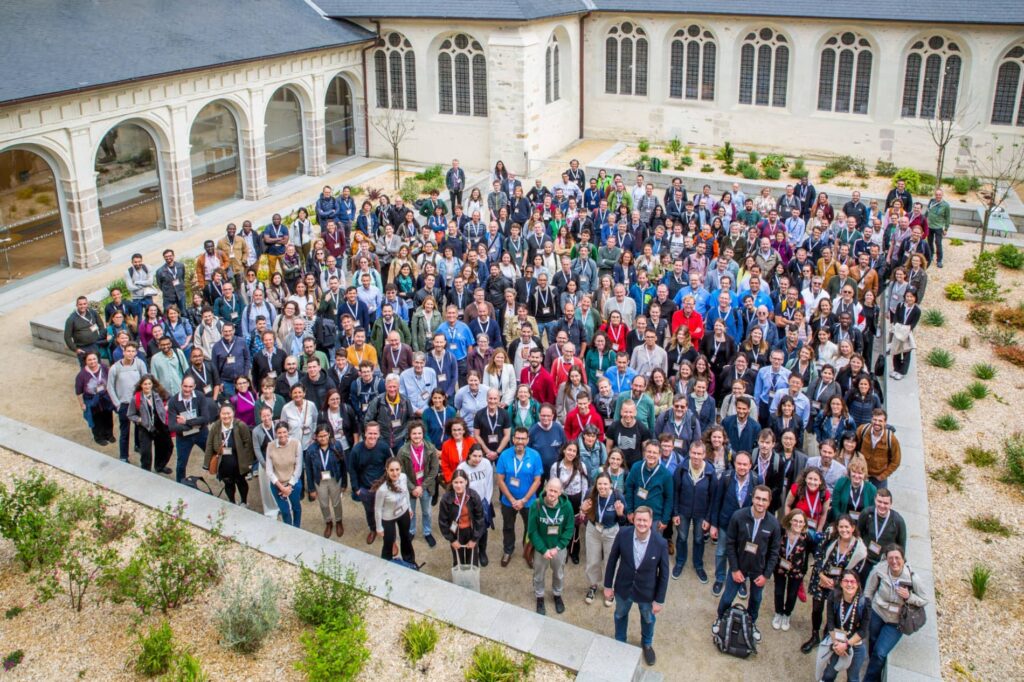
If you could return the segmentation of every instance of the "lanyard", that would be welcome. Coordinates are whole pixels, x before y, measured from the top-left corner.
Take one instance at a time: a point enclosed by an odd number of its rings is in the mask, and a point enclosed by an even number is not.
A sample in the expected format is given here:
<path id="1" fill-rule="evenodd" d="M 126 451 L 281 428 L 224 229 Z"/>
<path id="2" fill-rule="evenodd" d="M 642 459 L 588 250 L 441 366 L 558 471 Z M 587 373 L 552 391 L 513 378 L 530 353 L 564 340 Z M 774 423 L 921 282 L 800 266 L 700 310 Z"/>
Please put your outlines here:
<path id="1" fill-rule="evenodd" d="M 518 480 L 519 472 L 523 467 L 525 460 L 525 454 L 523 458 L 515 457 L 513 459 L 513 471 L 514 475 Z"/>
<path id="2" fill-rule="evenodd" d="M 863 496 L 863 485 L 859 488 L 857 497 L 855 499 L 853 495 L 853 489 L 851 485 L 850 498 L 851 503 L 850 508 L 858 512 L 860 506 L 861 500 Z"/>
<path id="3" fill-rule="evenodd" d="M 425 445 L 420 444 L 417 452 L 417 446 L 410 445 L 411 458 L 413 465 L 414 471 L 419 472 L 423 470 L 423 463 L 425 451 Z"/>
<path id="4" fill-rule="evenodd" d="M 602 507 L 601 503 L 601 499 L 599 496 L 597 503 L 597 523 L 601 523 L 608 508 L 611 504 L 613 500 L 613 495 L 609 495 L 606 499 L 604 506 Z"/>
<path id="5" fill-rule="evenodd" d="M 231 346 L 229 346 L 222 340 L 221 342 L 222 346 L 227 354 L 231 355 L 233 351 L 234 341 L 235 343 L 234 338 L 231 343 Z"/>
<path id="6" fill-rule="evenodd" d="M 847 622 L 850 620 L 856 610 L 857 602 L 855 601 L 850 603 L 848 610 L 844 614 L 843 608 L 843 604 L 841 601 L 837 606 L 838 614 L 840 617 L 840 624 L 843 630 L 848 630 Z"/>
<path id="7" fill-rule="evenodd" d="M 330 450 L 329 448 L 325 450 L 323 449 L 320 450 L 320 458 L 322 465 L 322 469 L 326 471 L 327 469 L 327 465 L 330 455 Z"/>
<path id="8" fill-rule="evenodd" d="M 785 554 L 785 558 L 789 559 L 792 555 L 795 548 L 799 540 L 795 540 L 791 542 L 787 534 Z"/>
<path id="9" fill-rule="evenodd" d="M 649 476 L 645 478 L 643 473 L 645 468 L 640 471 L 641 487 L 646 489 L 648 485 L 657 473 L 660 468 L 661 463 L 659 462 Z"/>
<path id="10" fill-rule="evenodd" d="M 559 510 L 556 506 L 555 512 L 555 516 L 551 517 L 548 513 L 548 508 L 546 504 L 541 504 L 540 506 L 542 518 L 541 519 L 542 523 L 548 525 L 561 524 L 561 515 Z"/>
<path id="11" fill-rule="evenodd" d="M 491 434 L 496 434 L 498 430 L 499 416 L 497 412 L 495 413 L 493 422 L 491 419 L 491 416 L 489 412 L 485 412 L 485 417 L 488 423 L 490 430 Z"/>
<path id="12" fill-rule="evenodd" d="M 844 566 L 846 558 L 854 546 L 854 542 L 852 542 L 848 548 L 847 552 L 840 553 L 840 543 L 838 540 L 836 543 L 835 555 L 835 559 L 834 564 L 837 566 Z"/>
<path id="13" fill-rule="evenodd" d="M 455 499 L 458 505 L 458 509 L 456 517 L 456 522 L 461 518 L 464 506 L 468 498 L 468 491 L 462 495 L 461 500 L 457 497 Z"/>
<path id="14" fill-rule="evenodd" d="M 876 509 L 874 513 L 874 538 L 876 542 L 879 540 L 881 535 L 884 531 L 891 517 L 891 514 L 886 516 L 885 520 L 882 524 L 881 528 L 879 528 L 878 523 L 878 514 Z"/>

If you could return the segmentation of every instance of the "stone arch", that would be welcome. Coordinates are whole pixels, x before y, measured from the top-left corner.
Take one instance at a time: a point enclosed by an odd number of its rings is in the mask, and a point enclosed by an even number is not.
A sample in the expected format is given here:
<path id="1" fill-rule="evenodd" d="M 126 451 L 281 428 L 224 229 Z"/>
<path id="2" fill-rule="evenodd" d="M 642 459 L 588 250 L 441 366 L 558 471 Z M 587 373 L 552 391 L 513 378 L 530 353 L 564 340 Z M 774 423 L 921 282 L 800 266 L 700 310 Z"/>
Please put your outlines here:
<path id="1" fill-rule="evenodd" d="M 340 71 L 329 75 L 325 80 L 325 137 L 326 159 L 328 164 L 336 162 L 347 156 L 365 154 L 365 121 L 366 111 L 359 78 L 351 71 Z M 348 92 L 347 111 L 343 109 L 344 105 L 338 98 L 339 92 L 335 91 L 337 81 L 344 85 Z"/>
<path id="2" fill-rule="evenodd" d="M 253 162 L 244 154 L 244 135 L 246 130 L 251 130 L 252 120 L 247 108 L 232 98 L 216 98 L 198 104 L 189 126 L 190 157 L 189 161 L 194 205 L 197 213 L 226 201 L 242 197 L 242 175 L 250 172 L 248 165 Z M 222 113 L 227 113 L 233 132 L 225 128 Z"/>
<path id="3" fill-rule="evenodd" d="M 307 118 L 315 114 L 309 93 L 299 82 L 287 82 L 272 88 L 268 88 L 269 94 L 266 98 L 264 121 L 264 135 L 266 174 L 268 184 L 272 184 L 306 172 L 305 161 L 315 155 L 315 150 L 307 149 Z"/>

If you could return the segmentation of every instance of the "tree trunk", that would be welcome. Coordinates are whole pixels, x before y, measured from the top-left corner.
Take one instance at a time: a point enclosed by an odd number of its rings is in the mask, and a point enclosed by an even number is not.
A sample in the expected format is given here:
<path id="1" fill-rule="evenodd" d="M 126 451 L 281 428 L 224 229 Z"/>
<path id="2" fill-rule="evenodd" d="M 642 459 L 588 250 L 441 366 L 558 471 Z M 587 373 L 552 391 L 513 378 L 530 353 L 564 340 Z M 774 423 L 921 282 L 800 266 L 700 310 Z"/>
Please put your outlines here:
<path id="1" fill-rule="evenodd" d="M 986 241 L 989 226 L 989 220 L 994 208 L 993 204 L 989 203 L 986 207 L 981 234 L 980 253 L 985 253 Z"/>
<path id="2" fill-rule="evenodd" d="M 400 189 L 400 171 L 399 152 L 399 148 L 396 143 L 393 147 L 393 159 L 394 189 L 396 190 Z"/>
<path id="3" fill-rule="evenodd" d="M 946 150 L 946 145 L 940 145 L 938 149 L 936 175 L 936 182 L 935 189 L 941 188 L 943 183 L 942 180 Z"/>

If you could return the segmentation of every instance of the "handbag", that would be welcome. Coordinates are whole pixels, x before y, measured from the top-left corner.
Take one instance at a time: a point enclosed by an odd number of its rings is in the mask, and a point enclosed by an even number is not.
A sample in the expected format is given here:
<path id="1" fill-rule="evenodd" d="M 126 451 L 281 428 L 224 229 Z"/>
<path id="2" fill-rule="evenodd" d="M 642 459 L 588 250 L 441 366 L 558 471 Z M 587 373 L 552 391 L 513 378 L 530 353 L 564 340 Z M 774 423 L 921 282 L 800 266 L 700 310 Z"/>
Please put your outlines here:
<path id="1" fill-rule="evenodd" d="M 924 607 L 904 602 L 899 612 L 898 627 L 900 632 L 904 635 L 908 635 L 913 634 L 920 630 L 926 623 L 926 613 Z M 911 592 L 913 589 L 913 585 L 914 575 L 911 570 Z"/>
<path id="2" fill-rule="evenodd" d="M 223 444 L 211 457 L 209 464 L 208 471 L 213 475 L 217 475 L 220 460 L 223 450 Z"/>
<path id="3" fill-rule="evenodd" d="M 480 567 L 475 564 L 474 560 L 477 550 L 475 546 L 470 552 L 470 559 L 468 563 L 461 563 L 460 551 L 455 550 L 456 563 L 452 568 L 452 583 L 460 587 L 480 593 Z"/>

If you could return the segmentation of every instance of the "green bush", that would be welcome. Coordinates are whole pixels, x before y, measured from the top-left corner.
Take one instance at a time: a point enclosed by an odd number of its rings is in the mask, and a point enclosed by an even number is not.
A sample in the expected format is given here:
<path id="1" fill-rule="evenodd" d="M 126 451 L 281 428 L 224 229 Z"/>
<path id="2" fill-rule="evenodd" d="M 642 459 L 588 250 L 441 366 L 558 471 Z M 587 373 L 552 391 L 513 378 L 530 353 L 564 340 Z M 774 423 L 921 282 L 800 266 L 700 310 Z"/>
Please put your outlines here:
<path id="1" fill-rule="evenodd" d="M 1000 290 L 996 280 L 997 270 L 997 261 L 994 253 L 985 252 L 975 256 L 972 267 L 965 270 L 963 277 L 965 284 L 965 292 L 971 299 L 983 302 L 993 302 L 1001 299 Z"/>
<path id="2" fill-rule="evenodd" d="M 981 305 L 972 305 L 967 314 L 967 318 L 970 323 L 976 327 L 985 327 L 991 323 L 992 319 L 992 309 Z"/>
<path id="3" fill-rule="evenodd" d="M 990 390 L 987 385 L 979 381 L 975 381 L 967 385 L 965 391 L 975 400 L 982 400 L 986 398 L 990 395 Z"/>
<path id="4" fill-rule="evenodd" d="M 980 467 L 992 467 L 996 462 L 997 457 L 994 451 L 977 446 L 970 446 L 965 449 L 965 463 Z"/>
<path id="5" fill-rule="evenodd" d="M 826 169 L 831 171 L 836 175 L 849 172 L 854 173 L 857 177 L 862 178 L 868 177 L 868 172 L 864 160 L 848 155 L 843 155 L 832 158 L 826 165 Z"/>
<path id="6" fill-rule="evenodd" d="M 677 165 L 677 169 L 684 169 L 689 166 L 693 165 L 694 161 L 692 156 L 684 155 L 679 160 Z"/>
<path id="7" fill-rule="evenodd" d="M 925 355 L 925 360 L 930 366 L 938 368 L 947 369 L 951 368 L 955 361 L 954 357 L 949 351 L 942 348 L 934 348 Z"/>
<path id="8" fill-rule="evenodd" d="M 664 145 L 665 151 L 674 157 L 679 155 L 683 148 L 682 142 L 677 137 L 671 139 Z"/>
<path id="9" fill-rule="evenodd" d="M 831 170 L 828 168 L 823 168 L 819 173 L 819 177 L 821 181 L 826 182 L 834 178 L 836 175 L 835 171 Z"/>
<path id="10" fill-rule="evenodd" d="M 990 380 L 994 379 L 997 373 L 997 368 L 993 365 L 989 363 L 978 363 L 972 366 L 972 374 L 977 378 L 983 380 Z"/>
<path id="11" fill-rule="evenodd" d="M 995 259 L 1003 266 L 1011 269 L 1018 270 L 1024 268 L 1024 251 L 1011 244 L 1007 243 L 1002 245 L 994 251 Z"/>
<path id="12" fill-rule="evenodd" d="M 949 406 L 959 411 L 965 411 L 971 409 L 974 405 L 974 399 L 967 391 L 961 391 L 951 394 L 947 400 Z"/>
<path id="13" fill-rule="evenodd" d="M 875 172 L 878 176 L 885 177 L 891 177 L 895 175 L 897 171 L 897 167 L 894 163 L 880 159 L 878 159 L 876 163 Z"/>
<path id="14" fill-rule="evenodd" d="M 700 169 L 702 173 L 710 173 L 714 171 L 714 167 L 710 164 L 703 164 Z"/>
<path id="15" fill-rule="evenodd" d="M 650 142 L 645 138 L 641 138 L 638 142 L 637 146 L 638 150 L 641 154 L 647 153 L 650 149 Z"/>
<path id="16" fill-rule="evenodd" d="M 769 166 L 764 169 L 764 174 L 767 179 L 778 180 L 781 176 L 781 168 L 774 166 Z"/>
<path id="17" fill-rule="evenodd" d="M 427 182 L 439 180 L 444 181 L 445 171 L 442 165 L 438 164 L 429 167 L 413 176 L 416 180 L 423 182 Z"/>
<path id="18" fill-rule="evenodd" d="M 318 626 L 331 621 L 341 622 L 347 617 L 361 614 L 368 598 L 367 590 L 364 584 L 360 582 L 358 574 L 354 567 L 343 565 L 336 556 L 323 557 L 316 570 L 303 566 L 294 594 L 293 607 L 299 620 L 310 625 Z"/>
<path id="19" fill-rule="evenodd" d="M 535 662 L 531 656 L 527 655 L 521 663 L 517 663 L 504 648 L 497 644 L 490 643 L 477 645 L 474 649 L 470 668 L 466 672 L 465 679 L 470 682 L 516 682 L 528 677 L 532 672 Z"/>
<path id="20" fill-rule="evenodd" d="M 799 180 L 808 177 L 809 173 L 805 166 L 805 159 L 802 157 L 798 157 L 794 162 L 789 173 L 790 177 Z"/>
<path id="21" fill-rule="evenodd" d="M 927 309 L 921 317 L 921 322 L 927 326 L 936 327 L 941 327 L 945 325 L 946 320 L 944 315 L 940 309 Z"/>
<path id="22" fill-rule="evenodd" d="M 21 649 L 17 649 L 5 655 L 2 660 L 2 667 L 4 671 L 9 671 L 18 666 L 24 660 L 24 651 Z"/>
<path id="23" fill-rule="evenodd" d="M 945 414 L 936 418 L 933 423 L 935 427 L 942 431 L 958 431 L 961 427 L 959 421 L 952 414 Z"/>
<path id="24" fill-rule="evenodd" d="M 116 602 L 130 601 L 145 614 L 157 609 L 164 613 L 192 601 L 208 587 L 219 580 L 220 563 L 212 547 L 203 547 L 194 539 L 188 525 L 182 518 L 183 505 L 180 501 L 176 507 L 167 509 L 143 529 L 140 542 L 127 564 L 109 574 L 106 581 L 111 585 L 111 597 Z"/>
<path id="25" fill-rule="evenodd" d="M 47 480 L 37 471 L 30 471 L 26 476 L 14 478 L 12 490 L 0 483 L 0 535 L 13 543 L 16 557 L 24 570 L 51 565 L 59 556 L 70 535 L 69 529 L 63 524 L 57 522 L 56 515 L 50 505 L 62 490 L 57 484 Z"/>
<path id="26" fill-rule="evenodd" d="M 405 203 L 410 205 L 420 196 L 422 187 L 421 182 L 412 177 L 403 179 L 399 193 Z"/>
<path id="27" fill-rule="evenodd" d="M 439 638 L 437 626 L 433 621 L 427 618 L 409 620 L 403 629 L 401 634 L 404 651 L 410 663 L 415 664 L 422 658 L 434 650 Z"/>
<path id="28" fill-rule="evenodd" d="M 729 141 L 725 141 L 723 146 L 717 149 L 715 153 L 715 158 L 725 164 L 725 166 L 731 166 L 734 164 L 736 151 Z"/>
<path id="29" fill-rule="evenodd" d="M 745 179 L 760 179 L 761 173 L 757 166 L 744 162 L 738 169 Z"/>
<path id="30" fill-rule="evenodd" d="M 912 195 L 920 193 L 921 174 L 916 170 L 909 168 L 901 168 L 892 176 L 894 187 L 899 180 L 906 181 L 906 188 Z M 908 211 L 910 207 L 904 207 Z"/>
<path id="31" fill-rule="evenodd" d="M 947 299 L 953 301 L 962 301 L 966 299 L 966 291 L 964 285 L 959 282 L 951 282 L 944 287 L 944 292 Z"/>
<path id="32" fill-rule="evenodd" d="M 961 238 L 949 238 L 948 244 L 955 247 L 963 246 L 965 242 Z"/>
<path id="33" fill-rule="evenodd" d="M 280 616 L 277 604 L 278 588 L 268 575 L 255 575 L 250 563 L 243 563 L 241 571 L 225 584 L 221 592 L 222 605 L 215 615 L 222 645 L 243 653 L 251 653 L 258 650 L 266 637 L 276 629 Z"/>
<path id="34" fill-rule="evenodd" d="M 150 677 L 166 673 L 170 668 L 175 656 L 175 647 L 172 630 L 168 622 L 164 620 L 149 629 L 147 633 L 139 635 L 137 643 L 138 650 L 133 666 L 136 672 L 143 676 Z"/>
<path id="35" fill-rule="evenodd" d="M 973 596 L 980 601 L 984 599 L 992 576 L 992 571 L 981 563 L 973 565 L 969 580 L 971 587 Z"/>
<path id="36" fill-rule="evenodd" d="M 99 543 L 91 533 L 77 532 L 65 543 L 59 555 L 52 565 L 41 571 L 34 579 L 40 601 L 45 602 L 59 595 L 67 595 L 71 608 L 78 612 L 82 611 L 86 596 L 92 586 L 117 567 L 120 558 L 116 550 Z"/>
<path id="37" fill-rule="evenodd" d="M 980 186 L 980 182 L 976 177 L 970 176 L 961 176 L 953 178 L 952 185 L 954 190 L 957 194 L 964 195 L 968 194 L 971 191 L 977 190 Z"/>
<path id="38" fill-rule="evenodd" d="M 757 165 L 759 158 L 757 152 L 752 151 L 748 153 L 748 160 L 751 165 Z"/>
<path id="39" fill-rule="evenodd" d="M 330 620 L 317 626 L 315 631 L 302 633 L 300 640 L 305 652 L 302 659 L 296 663 L 296 668 L 305 673 L 309 682 L 336 682 L 340 680 L 352 680 L 357 677 L 370 657 L 370 652 L 366 645 L 367 637 L 366 628 L 361 616 L 354 615 Z"/>
<path id="40" fill-rule="evenodd" d="M 1004 449 L 1007 465 L 1009 481 L 1018 485 L 1024 487 L 1024 433 L 1016 432 L 1004 440 Z"/>

